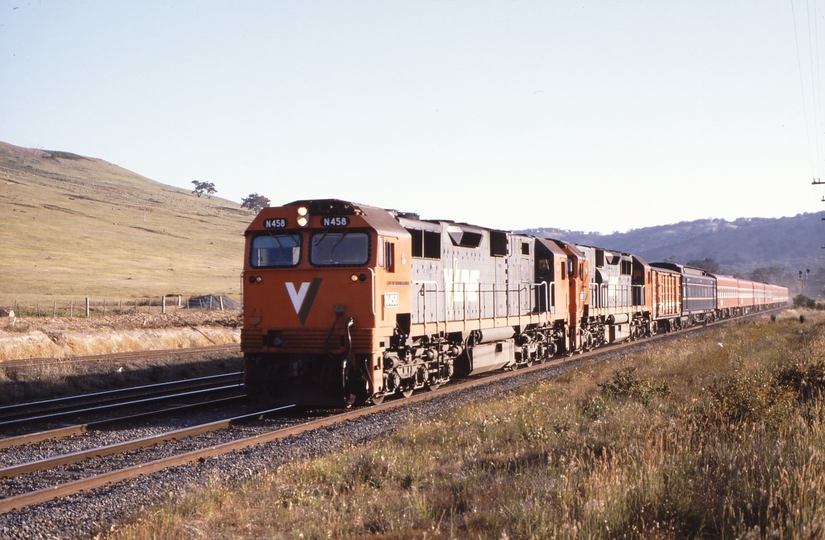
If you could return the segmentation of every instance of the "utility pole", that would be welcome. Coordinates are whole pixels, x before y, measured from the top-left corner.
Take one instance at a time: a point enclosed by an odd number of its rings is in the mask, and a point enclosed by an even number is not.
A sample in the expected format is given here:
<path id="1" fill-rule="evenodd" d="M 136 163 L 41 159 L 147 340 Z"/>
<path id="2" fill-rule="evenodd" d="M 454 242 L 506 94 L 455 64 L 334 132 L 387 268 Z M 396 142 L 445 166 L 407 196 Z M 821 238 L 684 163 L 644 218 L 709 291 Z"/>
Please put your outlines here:
<path id="1" fill-rule="evenodd" d="M 818 178 L 814 178 L 812 182 L 812 185 L 820 185 L 825 184 L 825 182 L 821 181 L 822 180 Z M 825 196 L 822 197 L 822 202 L 825 202 Z M 825 217 L 820 218 L 824 221 L 825 221 Z M 825 246 L 821 246 L 822 249 L 825 249 Z M 800 274 L 801 276 L 801 272 L 800 270 Z"/>

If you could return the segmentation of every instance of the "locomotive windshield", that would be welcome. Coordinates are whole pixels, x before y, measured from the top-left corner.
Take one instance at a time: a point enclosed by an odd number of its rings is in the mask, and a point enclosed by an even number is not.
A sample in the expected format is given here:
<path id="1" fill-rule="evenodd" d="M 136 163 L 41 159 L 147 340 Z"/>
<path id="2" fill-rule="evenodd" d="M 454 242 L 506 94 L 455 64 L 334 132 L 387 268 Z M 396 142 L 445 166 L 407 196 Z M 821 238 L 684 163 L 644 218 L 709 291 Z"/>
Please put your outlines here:
<path id="1" fill-rule="evenodd" d="M 314 265 L 324 266 L 347 265 L 362 265 L 368 262 L 370 253 L 369 238 L 368 234 L 363 232 L 338 231 L 328 232 L 313 234 L 311 241 L 310 262 Z"/>
<path id="2" fill-rule="evenodd" d="M 301 248 L 301 234 L 287 233 L 278 234 L 261 235 L 253 238 L 250 253 L 250 264 L 254 267 L 289 267 L 299 264 Z"/>

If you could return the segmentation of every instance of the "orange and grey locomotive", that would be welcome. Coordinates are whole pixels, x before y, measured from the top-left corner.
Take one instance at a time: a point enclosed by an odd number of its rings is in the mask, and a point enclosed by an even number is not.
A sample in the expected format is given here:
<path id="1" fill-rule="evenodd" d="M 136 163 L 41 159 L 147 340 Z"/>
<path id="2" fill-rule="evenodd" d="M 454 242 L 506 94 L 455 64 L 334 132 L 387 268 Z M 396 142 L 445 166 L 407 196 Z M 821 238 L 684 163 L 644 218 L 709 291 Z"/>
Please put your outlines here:
<path id="1" fill-rule="evenodd" d="M 245 358 L 245 386 L 251 394 L 265 394 L 280 402 L 308 406 L 348 406 L 359 401 L 378 403 L 392 394 L 408 396 L 421 387 L 433 389 L 455 377 L 531 365 L 559 354 L 569 354 L 610 343 L 647 336 L 697 319 L 695 314 L 683 313 L 682 284 L 694 277 L 685 277 L 683 269 L 655 267 L 634 255 L 443 220 L 421 220 L 419 216 L 332 199 L 298 201 L 279 207 L 263 209 L 247 229 L 243 281 L 244 318 L 241 343 Z M 774 304 L 782 302 L 779 287 Z"/>

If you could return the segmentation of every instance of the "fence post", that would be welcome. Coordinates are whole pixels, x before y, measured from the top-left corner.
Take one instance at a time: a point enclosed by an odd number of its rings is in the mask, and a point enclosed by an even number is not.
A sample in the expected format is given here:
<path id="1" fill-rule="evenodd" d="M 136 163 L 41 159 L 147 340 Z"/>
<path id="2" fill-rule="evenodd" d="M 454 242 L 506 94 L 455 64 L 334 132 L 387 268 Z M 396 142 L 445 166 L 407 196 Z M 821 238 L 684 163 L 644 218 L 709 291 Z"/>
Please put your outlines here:
<path id="1" fill-rule="evenodd" d="M 122 309 L 122 299 L 120 299 L 119 302 L 119 314 L 123 315 L 122 314 L 123 312 Z"/>
<path id="2" fill-rule="evenodd" d="M 54 302 L 53 313 L 53 318 L 56 318 L 56 301 Z"/>
<path id="3" fill-rule="evenodd" d="M 220 310 L 223 311 L 224 311 L 223 297 L 221 296 L 219 297 L 220 303 Z"/>
<path id="4" fill-rule="evenodd" d="M 37 317 L 40 317 L 39 306 L 38 302 L 37 304 L 36 302 L 36 311 Z"/>
<path id="5" fill-rule="evenodd" d="M 212 307 L 213 301 L 213 295 L 210 295 L 209 298 L 209 308 L 208 308 L 210 311 L 214 308 Z"/>
<path id="6" fill-rule="evenodd" d="M 166 314 L 166 300 L 165 302 L 166 296 L 164 296 L 166 295 L 162 296 L 162 314 Z"/>
<path id="7" fill-rule="evenodd" d="M 106 312 L 106 301 L 104 297 L 103 302 L 103 315 L 105 318 Z"/>
<path id="8" fill-rule="evenodd" d="M 73 299 L 71 299 L 70 302 L 70 318 L 74 317 L 73 316 Z"/>
<path id="9" fill-rule="evenodd" d="M 89 299 L 87 296 L 85 299 L 86 317 L 89 317 L 90 315 L 90 304 Z"/>

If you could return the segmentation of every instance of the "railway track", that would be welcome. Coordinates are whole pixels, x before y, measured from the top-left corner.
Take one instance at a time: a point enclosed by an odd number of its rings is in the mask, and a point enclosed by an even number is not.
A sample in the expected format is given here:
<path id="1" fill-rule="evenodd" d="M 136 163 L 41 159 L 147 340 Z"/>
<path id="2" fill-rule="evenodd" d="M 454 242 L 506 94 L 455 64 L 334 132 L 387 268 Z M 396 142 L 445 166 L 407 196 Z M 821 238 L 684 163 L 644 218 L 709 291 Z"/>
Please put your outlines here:
<path id="1" fill-rule="evenodd" d="M 678 338 L 704 328 L 698 327 L 685 331 L 658 335 L 642 341 L 627 342 L 581 354 L 571 358 L 559 358 L 527 368 L 492 374 L 482 377 L 458 381 L 434 391 L 415 394 L 410 398 L 388 400 L 381 404 L 327 415 L 313 420 L 298 423 L 281 420 L 256 426 L 247 436 L 232 437 L 217 444 L 198 443 L 198 448 L 179 444 L 184 438 L 191 439 L 203 434 L 227 429 L 235 424 L 278 412 L 278 410 L 259 411 L 253 414 L 164 433 L 142 440 L 129 441 L 122 446 L 113 446 L 90 449 L 73 455 L 57 456 L 52 461 L 42 460 L 25 463 L 0 469 L 0 477 L 14 480 L 56 468 L 74 466 L 72 472 L 82 474 L 86 472 L 82 463 L 92 461 L 94 465 L 90 469 L 99 469 L 105 460 L 101 456 L 137 452 L 148 447 L 157 448 L 169 444 L 178 444 L 178 448 L 157 459 L 145 453 L 142 458 L 119 467 L 103 467 L 80 479 L 43 486 L 21 493 L 9 494 L 0 500 L 0 513 L 2 513 L 149 474 L 187 463 L 202 462 L 210 458 L 298 435 L 345 422 L 444 397 L 493 383 L 532 374 L 545 378 L 554 377 L 560 373 L 600 356 L 638 347 L 650 346 L 660 341 Z M 748 317 L 718 322 L 710 325 L 736 323 L 752 318 L 768 315 L 772 312 L 762 312 Z M 60 479 L 66 475 L 56 474 Z"/>
<path id="2" fill-rule="evenodd" d="M 190 396 L 240 388 L 242 384 L 242 372 L 230 373 L 112 390 L 9 405 L 0 407 L 0 430 L 10 427 L 77 415 L 161 402 Z"/>

